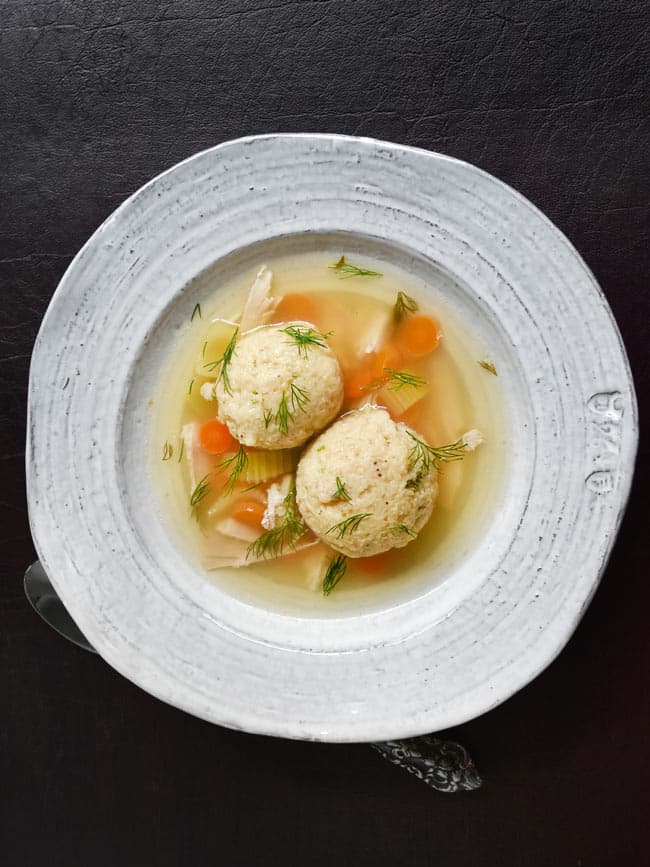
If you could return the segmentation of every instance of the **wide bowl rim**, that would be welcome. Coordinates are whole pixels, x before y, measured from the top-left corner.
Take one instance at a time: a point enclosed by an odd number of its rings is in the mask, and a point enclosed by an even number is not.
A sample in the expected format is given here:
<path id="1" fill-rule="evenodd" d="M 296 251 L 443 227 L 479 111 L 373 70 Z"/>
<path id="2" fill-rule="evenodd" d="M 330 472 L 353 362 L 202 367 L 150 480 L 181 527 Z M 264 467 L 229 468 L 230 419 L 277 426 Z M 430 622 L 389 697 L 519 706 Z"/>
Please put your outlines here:
<path id="1" fill-rule="evenodd" d="M 47 334 L 59 300 L 65 295 L 69 283 L 74 281 L 78 265 L 99 234 L 129 211 L 138 198 L 177 171 L 209 155 L 218 155 L 230 148 L 261 142 L 284 142 L 339 143 L 343 146 L 389 149 L 398 154 L 414 153 L 450 166 L 459 166 L 471 174 L 497 184 L 538 220 L 542 220 L 582 269 L 601 308 L 607 314 L 609 327 L 617 340 L 628 391 L 631 432 L 619 464 L 621 479 L 617 492 L 618 508 L 610 526 L 609 542 L 601 551 L 598 567 L 581 606 L 536 665 L 529 666 L 522 678 L 513 680 L 509 687 L 473 703 L 465 703 L 464 708 L 443 718 L 443 728 L 458 724 L 483 713 L 508 698 L 544 670 L 561 651 L 575 630 L 597 587 L 608 560 L 629 497 L 638 442 L 638 410 L 631 371 L 619 329 L 604 295 L 593 274 L 563 233 L 534 205 L 520 193 L 481 169 L 456 158 L 409 146 L 367 138 L 324 133 L 279 133 L 244 137 L 224 142 L 193 155 L 160 173 L 132 194 L 101 224 L 70 263 L 57 287 L 39 330 L 38 345 Z M 177 701 L 164 689 L 159 689 L 149 679 L 142 683 L 129 664 L 125 665 L 106 648 L 99 646 L 99 653 L 118 671 L 156 696 L 209 721 L 260 733 L 280 736 L 342 741 L 373 740 L 419 734 L 426 730 L 419 722 L 410 730 L 404 726 L 396 732 L 393 724 L 378 720 L 325 732 L 294 727 L 290 722 L 261 720 L 257 726 L 254 717 L 221 719 L 213 712 L 205 712 L 200 705 L 186 706 L 186 702 Z M 30 380 L 28 404 L 28 436 L 26 463 L 30 523 L 36 548 L 47 569 L 48 563 L 48 543 L 41 535 L 31 493 L 35 480 L 33 474 L 33 397 L 36 387 L 37 365 L 35 352 L 30 369 Z M 75 599 L 68 596 L 64 583 L 54 573 L 51 580 L 75 616 Z"/>

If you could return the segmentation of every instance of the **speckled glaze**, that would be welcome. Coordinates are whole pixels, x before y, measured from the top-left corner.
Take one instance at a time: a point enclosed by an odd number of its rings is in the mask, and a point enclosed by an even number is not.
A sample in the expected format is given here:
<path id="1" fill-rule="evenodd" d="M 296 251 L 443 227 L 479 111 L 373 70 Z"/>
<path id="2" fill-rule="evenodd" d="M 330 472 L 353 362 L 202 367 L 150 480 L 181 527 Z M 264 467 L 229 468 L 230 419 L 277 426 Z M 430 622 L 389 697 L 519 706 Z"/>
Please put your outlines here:
<path id="1" fill-rule="evenodd" d="M 474 167 L 440 155 L 371 140 L 329 135 L 270 135 L 229 142 L 186 160 L 141 188 L 100 227 L 71 264 L 53 298 L 36 342 L 30 374 L 27 476 L 31 526 L 37 550 L 57 590 L 87 638 L 109 664 L 150 693 L 207 720 L 240 729 L 288 737 L 337 741 L 389 740 L 443 729 L 489 710 L 531 680 L 564 646 L 594 592 L 614 540 L 630 487 L 637 442 L 637 412 L 630 372 L 616 324 L 595 280 L 567 239 L 521 195 Z M 145 457 L 146 405 L 163 358 L 185 311 L 182 287 L 214 261 L 275 237 L 342 231 L 410 261 L 429 262 L 453 276 L 457 290 L 449 302 L 488 343 L 508 397 L 511 438 L 508 481 L 488 532 L 472 546 L 447 582 L 416 598 L 361 616 L 304 618 L 273 613 L 233 598 L 205 579 L 174 545 L 154 511 Z"/>

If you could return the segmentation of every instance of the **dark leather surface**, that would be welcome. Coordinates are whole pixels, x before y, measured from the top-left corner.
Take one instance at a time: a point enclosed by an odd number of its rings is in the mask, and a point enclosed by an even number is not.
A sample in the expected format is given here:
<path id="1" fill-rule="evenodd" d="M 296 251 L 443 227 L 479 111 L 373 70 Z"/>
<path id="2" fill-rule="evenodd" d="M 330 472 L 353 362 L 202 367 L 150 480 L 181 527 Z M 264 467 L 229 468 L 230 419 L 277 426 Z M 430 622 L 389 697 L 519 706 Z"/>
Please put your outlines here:
<path id="1" fill-rule="evenodd" d="M 644 422 L 648 389 L 648 30 L 648 4 L 632 0 L 522 2 L 291 0 L 160 2 L 156 0 L 1 0 L 0 5 L 0 245 L 0 328 L 2 572 L 0 591 L 0 669 L 2 678 L 0 860 L 9 867 L 112 867 L 116 865 L 446 865 L 636 865 L 648 858 L 643 797 L 648 795 L 648 563 L 644 491 L 649 483 L 647 446 L 643 442 L 632 501 L 602 586 L 572 641 L 558 660 L 530 686 L 496 710 L 450 733 L 470 749 L 487 782 L 481 791 L 458 796 L 436 795 L 362 746 L 311 745 L 247 736 L 210 726 L 155 701 L 92 656 L 63 643 L 38 620 L 22 598 L 21 571 L 33 557 L 25 506 L 23 472 L 26 384 L 31 347 L 47 302 L 73 254 L 120 201 L 154 174 L 196 151 L 228 138 L 256 132 L 321 130 L 376 136 L 434 149 L 474 162 L 524 192 L 570 237 L 595 272 L 616 315 L 633 363 Z"/>

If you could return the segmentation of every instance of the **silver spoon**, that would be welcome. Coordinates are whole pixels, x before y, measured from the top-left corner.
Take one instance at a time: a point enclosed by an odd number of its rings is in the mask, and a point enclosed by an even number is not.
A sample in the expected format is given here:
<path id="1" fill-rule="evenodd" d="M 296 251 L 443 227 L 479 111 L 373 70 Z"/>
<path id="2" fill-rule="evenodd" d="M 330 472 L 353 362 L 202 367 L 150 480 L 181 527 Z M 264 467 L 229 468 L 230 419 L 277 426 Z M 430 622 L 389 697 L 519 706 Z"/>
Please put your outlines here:
<path id="1" fill-rule="evenodd" d="M 447 792 L 467 791 L 480 788 L 482 781 L 467 751 L 459 744 L 430 735 L 401 740 L 371 743 L 371 746 L 390 762 L 401 767 L 436 790 Z M 41 563 L 37 560 L 29 566 L 24 575 L 24 588 L 27 598 L 34 609 L 43 620 L 63 637 L 85 650 L 97 653 L 79 629 L 60 599 L 48 578 Z"/>

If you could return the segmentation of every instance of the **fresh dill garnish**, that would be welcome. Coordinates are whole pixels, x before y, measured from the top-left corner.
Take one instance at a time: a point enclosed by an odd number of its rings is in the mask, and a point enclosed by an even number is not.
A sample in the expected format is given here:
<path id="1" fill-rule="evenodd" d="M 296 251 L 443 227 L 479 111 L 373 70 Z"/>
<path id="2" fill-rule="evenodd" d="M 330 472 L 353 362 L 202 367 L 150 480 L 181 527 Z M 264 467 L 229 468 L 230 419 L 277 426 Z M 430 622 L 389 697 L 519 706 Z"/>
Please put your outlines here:
<path id="1" fill-rule="evenodd" d="M 433 447 L 423 441 L 407 430 L 407 435 L 415 442 L 409 454 L 409 469 L 419 467 L 426 473 L 432 465 L 437 471 L 441 472 L 441 464 L 464 459 L 466 446 L 462 438 L 453 443 L 437 447 Z"/>
<path id="2" fill-rule="evenodd" d="M 389 377 L 388 388 L 396 391 L 401 389 L 406 386 L 417 388 L 422 387 L 427 385 L 427 381 L 417 375 L 402 371 L 397 371 L 388 367 L 383 368 L 387 373 Z"/>
<path id="3" fill-rule="evenodd" d="M 219 373 L 215 384 L 222 380 L 224 389 L 228 395 L 232 396 L 232 392 L 228 372 L 228 367 L 232 359 L 239 331 L 239 328 L 236 328 L 221 357 L 215 361 L 203 365 L 213 372 L 219 366 Z"/>
<path id="4" fill-rule="evenodd" d="M 346 262 L 345 256 L 341 256 L 339 260 L 334 264 L 329 266 L 330 269 L 337 271 L 339 276 L 343 279 L 356 276 L 382 276 L 381 273 L 373 270 L 360 267 Z"/>
<path id="5" fill-rule="evenodd" d="M 295 414 L 298 410 L 305 411 L 305 407 L 310 399 L 306 391 L 292 382 L 290 386 L 289 395 L 288 399 L 285 391 L 283 391 L 277 410 L 274 414 L 268 410 L 264 413 L 265 426 L 268 428 L 271 422 L 274 421 L 280 432 L 285 435 L 288 433 L 289 423 L 294 420 Z"/>
<path id="6" fill-rule="evenodd" d="M 337 475 L 336 480 L 336 490 L 332 496 L 331 495 L 330 501 L 342 500 L 346 502 L 351 502 L 351 498 L 347 490 L 344 482 Z"/>
<path id="7" fill-rule="evenodd" d="M 310 399 L 306 391 L 298 386 L 292 381 L 290 388 L 290 399 L 292 408 L 295 412 L 297 408 L 305 412 L 305 406 L 310 400 Z"/>
<path id="8" fill-rule="evenodd" d="M 265 484 L 264 480 L 259 482 L 252 484 L 241 491 L 241 493 L 245 493 L 252 490 L 257 488 Z"/>
<path id="9" fill-rule="evenodd" d="M 240 444 L 238 450 L 233 456 L 218 463 L 216 467 L 230 472 L 229 477 L 223 487 L 223 494 L 232 494 L 238 480 L 248 463 L 248 455 L 243 445 Z"/>
<path id="10" fill-rule="evenodd" d="M 284 513 L 280 522 L 277 527 L 268 530 L 263 533 L 248 546 L 246 557 L 253 556 L 257 559 L 277 558 L 287 547 L 294 549 L 297 542 L 307 531 L 298 512 L 296 501 L 295 488 L 292 488 L 283 500 Z"/>
<path id="11" fill-rule="evenodd" d="M 409 314 L 417 312 L 419 308 L 417 302 L 412 298 L 399 290 L 397 296 L 393 310 L 394 323 L 398 323 Z"/>
<path id="12" fill-rule="evenodd" d="M 299 354 L 307 358 L 309 349 L 313 346 L 318 346 L 322 348 L 327 348 L 327 344 L 323 341 L 327 340 L 331 335 L 331 331 L 326 333 L 320 332 L 310 327 L 298 326 L 290 326 L 280 330 L 288 335 L 298 348 Z"/>
<path id="13" fill-rule="evenodd" d="M 205 353 L 207 348 L 208 343 L 206 340 L 203 344 L 202 349 L 202 359 L 206 358 L 205 357 Z"/>
<path id="14" fill-rule="evenodd" d="M 493 363 L 485 360 L 482 360 L 477 363 L 484 369 L 496 376 L 498 375 L 496 368 Z"/>
<path id="15" fill-rule="evenodd" d="M 196 315 L 198 315 L 201 320 L 202 318 L 202 313 L 200 303 L 197 303 L 194 308 L 191 317 L 191 322 L 193 321 Z"/>
<path id="16" fill-rule="evenodd" d="M 188 395 L 191 395 L 193 386 L 195 381 L 195 379 L 192 379 L 189 384 L 188 391 Z"/>
<path id="17" fill-rule="evenodd" d="M 344 576 L 347 568 L 347 561 L 346 557 L 342 555 L 338 555 L 330 560 L 323 579 L 322 588 L 324 596 L 328 596 Z"/>
<path id="18" fill-rule="evenodd" d="M 411 529 L 407 526 L 403 524 L 398 524 L 393 526 L 389 527 L 389 530 L 398 532 L 402 532 L 414 538 L 418 535 Z"/>
<path id="19" fill-rule="evenodd" d="M 398 371 L 388 367 L 384 367 L 385 375 L 378 378 L 361 389 L 365 391 L 374 391 L 380 389 L 385 386 L 392 391 L 396 391 L 400 390 L 406 386 L 414 388 L 422 387 L 427 385 L 427 381 L 417 375 L 409 373 L 405 371 Z"/>
<path id="20" fill-rule="evenodd" d="M 173 455 L 173 446 L 166 440 L 163 447 L 162 460 L 167 461 L 171 459 Z"/>
<path id="21" fill-rule="evenodd" d="M 179 464 L 182 460 L 184 455 L 185 445 L 184 438 L 181 438 L 181 442 L 178 460 Z"/>
<path id="22" fill-rule="evenodd" d="M 209 492 L 210 486 L 207 481 L 209 473 L 198 482 L 191 495 L 190 500 L 190 504 L 192 508 L 196 508 Z"/>
<path id="23" fill-rule="evenodd" d="M 419 470 L 414 478 L 408 480 L 405 485 L 406 489 L 416 490 L 420 487 L 423 477 L 423 470 Z"/>
<path id="24" fill-rule="evenodd" d="M 327 534 L 337 531 L 336 539 L 340 539 L 344 537 L 347 532 L 351 533 L 357 530 L 362 521 L 368 517 L 370 517 L 372 513 L 361 513 L 349 517 L 334 525 L 327 530 L 326 533 Z"/>

